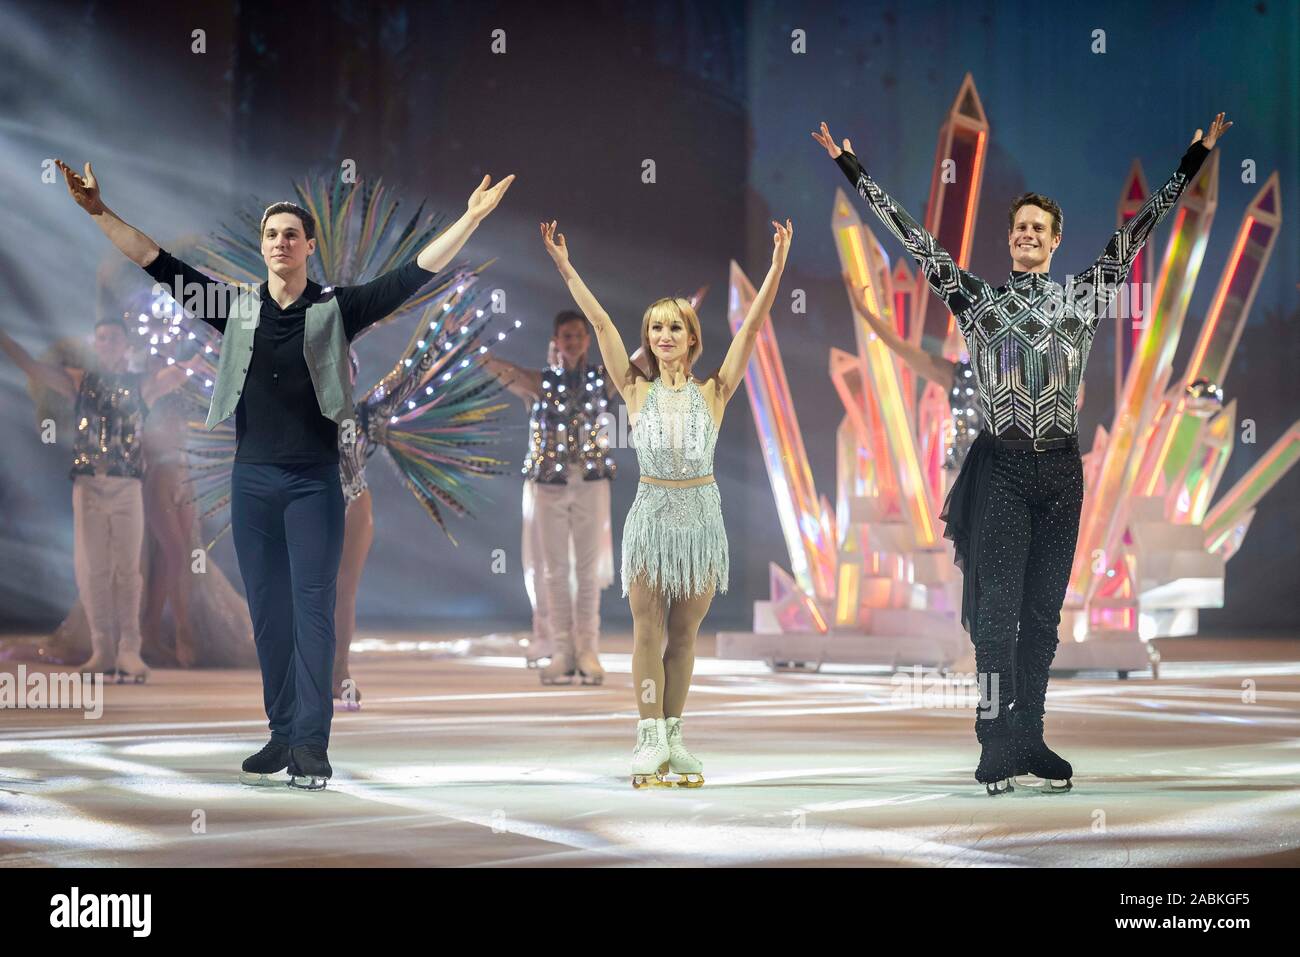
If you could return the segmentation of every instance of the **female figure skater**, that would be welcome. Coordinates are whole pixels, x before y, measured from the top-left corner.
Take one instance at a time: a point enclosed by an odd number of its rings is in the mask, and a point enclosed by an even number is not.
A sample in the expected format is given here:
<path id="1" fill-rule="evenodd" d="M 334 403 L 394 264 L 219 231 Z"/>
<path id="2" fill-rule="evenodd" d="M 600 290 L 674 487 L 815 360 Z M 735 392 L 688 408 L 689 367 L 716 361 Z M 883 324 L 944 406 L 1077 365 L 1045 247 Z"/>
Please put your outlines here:
<path id="1" fill-rule="evenodd" d="M 195 545 L 196 510 L 190 490 L 190 480 L 183 450 L 183 439 L 186 429 L 185 396 L 178 391 L 171 393 L 154 405 L 146 419 L 142 437 L 146 465 L 143 478 L 146 526 L 156 545 L 156 561 L 146 582 L 143 629 L 146 635 L 161 635 L 164 607 L 170 604 L 175 626 L 174 653 L 177 665 L 182 668 L 195 667 L 200 656 L 191 625 L 188 579 L 191 575 L 191 550 Z"/>
<path id="2" fill-rule="evenodd" d="M 160 398 L 150 409 L 144 423 L 143 450 L 146 462 L 143 489 L 146 530 L 144 596 L 142 623 L 146 650 L 166 666 L 173 662 L 178 667 L 240 668 L 257 666 L 257 655 L 247 603 L 214 560 L 199 569 L 194 564 L 195 550 L 204 546 L 192 461 L 187 457 L 186 444 L 192 414 L 205 415 L 206 402 L 200 407 L 192 378 L 189 387 L 175 390 Z M 165 625 L 164 608 L 171 611 L 172 629 Z"/>
<path id="3" fill-rule="evenodd" d="M 350 646 L 355 633 L 357 600 L 361 579 L 374 538 L 373 510 L 371 494 L 365 475 L 365 443 L 359 441 L 339 442 L 340 482 L 345 501 L 344 538 L 338 578 L 335 612 L 336 643 L 333 670 L 333 698 L 341 700 L 347 710 L 359 709 L 361 693 L 350 673 Z M 349 348 L 350 384 L 355 387 L 359 366 L 355 349 Z"/>
<path id="4" fill-rule="evenodd" d="M 629 600 L 634 620 L 633 676 L 640 718 L 632 766 L 632 786 L 702 786 L 702 763 L 683 746 L 682 715 L 693 669 L 695 638 L 716 591 L 726 592 L 729 566 L 728 547 L 712 465 L 718 430 L 726 404 L 736 392 L 776 293 L 794 231 L 789 219 L 784 226 L 774 221 L 772 264 L 720 368 L 704 381 L 693 377 L 690 369 L 703 350 L 699 320 L 688 299 L 664 297 L 648 306 L 641 324 L 641 344 L 649 374 L 633 364 L 612 321 L 572 266 L 564 236 L 556 233 L 556 222 L 540 224 L 543 241 L 579 308 L 592 324 L 606 369 L 634 419 L 633 433 L 641 475 L 635 499 L 625 521 L 622 546 L 623 593 Z M 662 774 L 669 769 L 679 778 L 667 782 Z"/>
<path id="5" fill-rule="evenodd" d="M 855 312 L 863 319 L 889 349 L 897 355 L 914 373 L 945 390 L 949 397 L 953 428 L 952 434 L 945 436 L 945 454 L 944 469 L 952 473 L 959 469 L 966 453 L 982 426 L 982 413 L 974 399 L 975 389 L 972 365 L 967 357 L 954 362 L 940 355 L 934 355 L 922 347 L 907 340 L 867 305 L 863 287 L 854 284 L 848 273 L 843 278 Z"/>

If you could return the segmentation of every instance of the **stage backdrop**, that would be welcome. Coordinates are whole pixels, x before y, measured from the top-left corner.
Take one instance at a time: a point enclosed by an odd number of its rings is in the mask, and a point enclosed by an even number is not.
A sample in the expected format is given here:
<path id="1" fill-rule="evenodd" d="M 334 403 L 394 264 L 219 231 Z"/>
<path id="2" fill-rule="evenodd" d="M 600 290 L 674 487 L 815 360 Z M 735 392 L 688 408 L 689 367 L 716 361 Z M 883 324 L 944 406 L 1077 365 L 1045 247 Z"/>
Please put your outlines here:
<path id="1" fill-rule="evenodd" d="M 728 263 L 734 258 L 757 285 L 770 262 L 771 218 L 794 219 L 795 243 L 773 318 L 818 490 L 832 497 L 840 404 L 826 373 L 829 348 L 853 349 L 851 321 L 829 229 L 833 192 L 846 181 L 808 134 L 821 119 L 852 141 L 876 179 L 920 219 L 925 210 L 938 130 L 966 73 L 972 74 L 992 130 L 971 268 L 995 282 L 1009 270 L 1003 224 L 1010 199 L 1027 188 L 1053 195 L 1065 209 L 1066 238 L 1053 263 L 1058 278 L 1091 262 L 1113 229 L 1118 191 L 1134 157 L 1155 186 L 1173 170 L 1194 129 L 1223 109 L 1236 124 L 1225 140 L 1217 219 L 1175 367 L 1183 367 L 1244 208 L 1259 186 L 1241 182 L 1241 160 L 1254 159 L 1260 181 L 1279 169 L 1285 222 L 1297 217 L 1300 11 L 1293 3 L 1094 3 L 1066 10 L 987 3 L 643 3 L 613 4 L 407 3 L 268 4 L 39 2 L 0 7 L 4 232 L 0 233 L 4 327 L 35 353 L 57 338 L 82 334 L 148 278 L 123 262 L 59 184 L 40 180 L 45 160 L 93 161 L 113 210 L 170 248 L 205 236 L 251 198 L 288 198 L 292 179 L 353 160 L 362 179 L 383 177 L 413 207 L 423 199 L 455 217 L 482 174 L 519 176 L 503 205 L 472 238 L 465 252 L 476 263 L 496 257 L 483 282 L 507 292 L 510 316 L 525 323 L 499 351 L 513 362 L 541 365 L 554 312 L 572 305 L 537 237 L 538 220 L 558 218 L 577 266 L 630 341 L 652 299 L 705 287 L 703 370 L 712 370 L 725 352 Z M 520 479 L 510 474 L 491 483 L 492 507 L 454 527 L 461 546 L 453 548 L 377 458 L 368 472 L 375 498 L 376 542 L 359 596 L 362 625 L 468 620 L 524 627 L 529 609 L 518 571 Z M 7 360 L 0 368 L 0 537 L 2 628 L 37 628 L 55 625 L 75 598 L 67 456 L 39 443 L 23 377 Z M 1296 228 L 1285 226 L 1242 338 L 1225 393 L 1257 427 L 1258 443 L 1236 447 L 1221 487 L 1227 488 L 1300 411 Z M 729 406 L 716 460 L 732 554 L 730 593 L 717 599 L 706 628 L 748 627 L 753 598 L 767 596 L 768 563 L 789 564 L 745 396 Z M 1228 565 L 1225 609 L 1202 612 L 1203 630 L 1233 633 L 1293 627 L 1300 614 L 1300 475 L 1291 474 L 1265 498 L 1243 548 Z M 1113 334 L 1103 328 L 1091 356 L 1081 431 L 1086 440 L 1113 415 Z M 380 376 L 405 341 L 406 330 L 383 329 L 361 345 L 363 381 Z M 616 549 L 637 476 L 634 452 L 618 449 L 613 501 Z M 526 411 L 514 398 L 499 454 L 517 464 L 524 456 Z M 628 624 L 627 604 L 612 587 L 601 605 L 609 624 Z M 215 556 L 238 584 L 228 536 Z M 806 291 L 807 313 L 791 313 L 791 291 Z M 496 548 L 510 556 L 506 575 L 491 572 Z M 1105 30 L 1106 53 L 1094 52 L 1096 31 Z M 643 182 L 645 160 L 654 160 L 654 183 Z"/>

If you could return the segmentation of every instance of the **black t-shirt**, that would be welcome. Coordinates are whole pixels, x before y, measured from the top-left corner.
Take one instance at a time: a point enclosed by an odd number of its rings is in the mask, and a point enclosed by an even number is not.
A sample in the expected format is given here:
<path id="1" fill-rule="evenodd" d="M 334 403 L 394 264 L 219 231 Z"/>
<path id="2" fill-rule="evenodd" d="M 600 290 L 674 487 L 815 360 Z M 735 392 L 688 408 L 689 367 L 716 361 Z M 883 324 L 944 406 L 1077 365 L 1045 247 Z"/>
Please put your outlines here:
<path id="1" fill-rule="evenodd" d="M 235 415 L 237 443 L 236 462 L 291 465 L 338 463 L 338 425 L 321 413 L 302 347 L 307 306 L 329 296 L 319 284 L 309 280 L 302 295 L 283 310 L 268 294 L 267 283 L 262 283 L 259 321 L 254 333 L 254 349 Z M 368 326 L 391 314 L 435 275 L 412 260 L 362 285 L 334 287 L 348 342 Z M 144 270 L 160 284 L 173 288 L 178 276 L 189 291 L 195 284 L 216 290 L 201 301 L 187 294 L 181 302 L 188 312 L 224 334 L 229 286 L 208 277 L 163 250 Z"/>

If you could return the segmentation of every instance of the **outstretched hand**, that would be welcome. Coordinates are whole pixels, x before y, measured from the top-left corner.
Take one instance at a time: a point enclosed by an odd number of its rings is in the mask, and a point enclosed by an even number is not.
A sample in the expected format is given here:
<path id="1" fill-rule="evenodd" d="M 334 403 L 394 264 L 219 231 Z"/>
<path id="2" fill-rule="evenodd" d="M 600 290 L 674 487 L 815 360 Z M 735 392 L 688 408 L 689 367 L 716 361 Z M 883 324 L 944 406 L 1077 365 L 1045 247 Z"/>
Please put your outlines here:
<path id="1" fill-rule="evenodd" d="M 1207 150 L 1212 150 L 1220 137 L 1233 125 L 1232 121 L 1224 123 L 1224 113 L 1220 112 L 1213 121 L 1209 133 L 1202 137 L 1203 130 L 1198 127 L 1192 139 L 1192 143 L 1199 140 Z"/>
<path id="2" fill-rule="evenodd" d="M 489 187 L 491 180 L 490 175 L 485 175 L 479 185 L 470 196 L 467 206 L 467 211 L 471 216 L 480 221 L 493 211 L 515 178 L 515 174 L 510 174 L 494 186 Z"/>
<path id="3" fill-rule="evenodd" d="M 816 141 L 825 148 L 832 159 L 836 159 L 843 152 L 854 153 L 852 146 L 848 138 L 844 138 L 842 142 L 842 148 L 836 145 L 829 131 L 827 124 L 823 121 L 820 125 L 820 132 L 815 132 L 811 134 Z"/>
<path id="4" fill-rule="evenodd" d="M 860 314 L 867 315 L 869 311 L 866 304 L 865 291 L 868 286 L 861 286 L 855 283 L 848 272 L 843 272 L 842 276 L 845 286 L 854 307 Z"/>
<path id="5" fill-rule="evenodd" d="M 553 260 L 558 268 L 562 270 L 568 265 L 569 255 L 564 235 L 556 232 L 558 222 L 552 221 L 548 223 L 540 223 L 541 233 L 546 250 Z"/>
<path id="6" fill-rule="evenodd" d="M 793 228 L 791 220 L 787 219 L 784 226 L 776 221 L 772 221 L 775 231 L 773 238 L 774 245 L 772 262 L 774 267 L 783 269 L 787 258 L 793 234 Z"/>
<path id="7" fill-rule="evenodd" d="M 64 174 L 70 195 L 78 205 L 92 216 L 104 212 L 106 208 L 102 200 L 98 183 L 90 163 L 86 162 L 84 176 L 78 174 L 61 160 L 56 159 L 55 164 Z"/>

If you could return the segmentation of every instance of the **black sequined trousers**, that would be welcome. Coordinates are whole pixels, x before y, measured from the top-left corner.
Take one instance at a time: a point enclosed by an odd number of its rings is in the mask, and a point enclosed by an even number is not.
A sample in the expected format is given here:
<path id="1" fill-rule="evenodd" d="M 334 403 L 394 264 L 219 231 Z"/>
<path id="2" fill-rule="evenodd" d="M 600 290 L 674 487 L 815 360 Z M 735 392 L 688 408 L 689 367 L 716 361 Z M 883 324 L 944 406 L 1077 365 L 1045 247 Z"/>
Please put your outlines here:
<path id="1" fill-rule="evenodd" d="M 1083 496 L 1083 469 L 1078 449 L 1067 448 L 1038 452 L 998 448 L 992 451 L 993 460 L 984 512 L 982 541 L 974 562 L 979 584 L 979 602 L 971 632 L 982 695 L 976 721 L 976 736 L 981 742 L 1010 732 L 1008 721 L 1012 707 L 1027 727 L 1041 727 L 1049 670 L 1058 642 L 1057 631 L 1073 561 Z"/>

